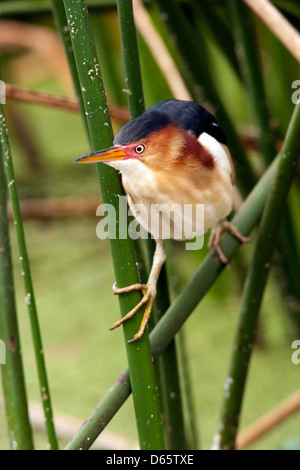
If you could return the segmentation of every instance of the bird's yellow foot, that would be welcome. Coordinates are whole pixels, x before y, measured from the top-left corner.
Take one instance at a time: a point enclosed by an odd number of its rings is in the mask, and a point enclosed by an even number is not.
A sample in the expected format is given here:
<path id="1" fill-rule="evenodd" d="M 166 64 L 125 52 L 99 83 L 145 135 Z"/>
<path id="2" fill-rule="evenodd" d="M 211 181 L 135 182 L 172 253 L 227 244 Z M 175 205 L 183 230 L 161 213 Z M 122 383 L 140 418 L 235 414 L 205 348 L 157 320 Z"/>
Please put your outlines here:
<path id="1" fill-rule="evenodd" d="M 148 282 L 147 284 L 141 284 L 137 283 L 123 288 L 118 288 L 114 283 L 113 290 L 114 294 L 117 295 L 139 290 L 142 292 L 143 296 L 140 302 L 120 320 L 115 323 L 111 329 L 112 330 L 118 327 L 126 321 L 134 316 L 137 311 L 144 305 L 146 304 L 145 310 L 143 316 L 140 326 L 139 331 L 135 334 L 133 339 L 128 342 L 132 342 L 142 338 L 149 319 L 151 314 L 152 307 L 156 296 L 156 284 L 152 282 Z"/>
<path id="2" fill-rule="evenodd" d="M 142 284 L 138 283 L 122 288 L 118 288 L 115 284 L 113 287 L 113 292 L 117 295 L 139 290 L 142 291 L 143 296 L 140 302 L 120 320 L 115 323 L 111 329 L 115 329 L 129 319 L 133 317 L 138 310 L 144 305 L 146 305 L 145 309 L 139 330 L 129 342 L 131 342 L 142 338 L 149 319 L 151 314 L 152 307 L 156 296 L 156 288 L 159 275 L 166 258 L 162 240 L 156 240 L 156 246 L 153 258 L 153 262 L 147 284 Z"/>
<path id="3" fill-rule="evenodd" d="M 234 225 L 225 219 L 221 219 L 212 230 L 208 244 L 208 248 L 215 248 L 222 263 L 226 264 L 228 263 L 228 259 L 224 254 L 220 246 L 220 243 L 222 235 L 225 231 L 228 231 L 236 238 L 242 243 L 248 243 L 250 240 L 250 238 L 243 236 Z"/>

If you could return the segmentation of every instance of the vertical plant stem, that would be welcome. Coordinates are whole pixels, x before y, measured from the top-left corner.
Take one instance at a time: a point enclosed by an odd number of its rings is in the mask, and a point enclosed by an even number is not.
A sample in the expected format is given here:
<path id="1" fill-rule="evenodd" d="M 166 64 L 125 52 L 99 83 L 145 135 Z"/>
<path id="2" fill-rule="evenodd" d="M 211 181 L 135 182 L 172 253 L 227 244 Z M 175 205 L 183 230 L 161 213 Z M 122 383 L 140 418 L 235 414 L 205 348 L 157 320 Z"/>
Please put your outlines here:
<path id="1" fill-rule="evenodd" d="M 184 426 L 183 413 L 179 380 L 179 374 L 176 353 L 175 341 L 172 341 L 164 353 L 159 359 L 158 364 L 160 379 L 160 389 L 165 418 L 165 423 L 166 427 L 165 432 L 169 449 L 184 449 L 186 445 L 184 433 Z M 134 22 L 132 0 L 117 0 L 117 5 L 119 18 L 122 50 L 125 74 L 125 83 L 129 110 L 131 119 L 138 117 L 144 110 L 144 104 L 143 91 L 135 26 Z M 169 299 L 166 272 L 165 267 L 161 272 L 157 288 L 158 292 L 153 310 L 152 315 L 156 322 L 160 319 L 169 306 Z M 148 239 L 146 245 L 150 265 L 152 264 L 155 245 L 154 240 Z"/>
<path id="2" fill-rule="evenodd" d="M 6 351 L 6 363 L 0 366 L 1 370 L 10 443 L 12 449 L 33 450 L 33 444 L 32 430 L 30 425 L 26 392 L 17 319 L 13 277 L 13 272 L 10 245 L 9 232 L 9 223 L 7 213 L 7 183 L 4 171 L 4 159 L 6 165 L 11 156 L 6 153 L 7 130 L 2 108 L 0 104 L 1 109 L 0 116 L 0 138 L 1 142 L 0 155 L 0 338 L 4 342 Z"/>
<path id="3" fill-rule="evenodd" d="M 75 58 L 89 134 L 93 150 L 111 146 L 113 135 L 99 63 L 89 20 L 86 2 L 82 0 L 64 0 L 64 4 Z M 125 323 L 124 331 L 133 397 L 141 449 L 164 449 L 164 440 L 161 425 L 161 419 L 155 386 L 154 371 L 150 351 L 149 339 L 146 334 L 138 343 L 127 343 L 138 329 L 140 321 L 138 314 L 130 321 Z M 97 171 L 102 193 L 103 203 L 113 206 L 116 216 L 116 225 L 109 227 L 110 244 L 117 285 L 121 287 L 139 282 L 133 243 L 126 233 L 115 233 L 121 230 L 120 216 L 126 217 L 126 207 L 119 209 L 119 197 L 123 192 L 119 176 L 114 169 L 102 164 L 97 164 Z M 119 296 L 122 317 L 140 301 L 140 294 L 135 292 Z"/>
<path id="4" fill-rule="evenodd" d="M 37 311 L 28 255 L 26 245 L 25 237 L 18 196 L 14 175 L 14 171 L 8 136 L 2 128 L 2 150 L 5 157 L 5 166 L 12 209 L 14 223 L 17 239 L 19 251 L 19 256 L 24 284 L 25 292 L 25 299 L 28 309 L 33 341 L 37 369 L 41 396 L 49 445 L 50 449 L 55 450 L 58 448 L 53 419 L 52 407 L 46 369 L 43 346 L 40 330 Z M 5 124 L 5 117 L 1 108 L 2 122 L 3 127 Z"/>
<path id="5" fill-rule="evenodd" d="M 293 103 L 291 99 L 291 84 L 293 81 L 293 73 L 289 66 L 292 60 L 285 48 L 267 27 L 261 28 L 262 40 L 268 53 L 270 63 L 267 77 L 268 77 L 267 84 L 272 78 L 272 93 L 271 97 L 276 96 L 276 100 L 272 100 L 269 105 L 272 110 L 272 113 L 280 117 L 278 121 L 278 132 L 281 136 L 285 134 L 288 127 L 291 114 L 293 110 Z"/>
<path id="6" fill-rule="evenodd" d="M 229 0 L 232 13 L 237 45 L 239 51 L 238 56 L 246 85 L 258 130 L 260 147 L 262 158 L 266 165 L 272 161 L 276 153 L 276 136 L 270 128 L 271 116 L 268 109 L 266 96 L 264 90 L 262 72 L 260 65 L 260 60 L 253 32 L 253 25 L 251 13 L 245 3 L 238 0 Z M 278 249 L 282 256 L 283 261 L 280 267 L 281 272 L 280 278 L 284 275 L 289 286 L 289 294 L 296 298 L 300 301 L 299 294 L 298 281 L 300 274 L 300 260 L 298 254 L 295 233 L 295 224 L 289 207 L 287 207 L 285 213 L 279 237 Z M 297 317 L 293 315 L 293 310 L 289 313 L 293 321 L 297 320 Z M 296 323 L 298 330 L 300 327 L 300 319 Z M 287 295 L 283 291 L 282 295 Z M 295 290 L 292 286 L 296 286 Z"/>
<path id="7" fill-rule="evenodd" d="M 176 47 L 179 51 L 182 62 L 182 72 L 188 85 L 193 98 L 200 103 L 209 100 L 215 110 L 216 116 L 226 135 L 233 158 L 240 164 L 239 179 L 240 177 L 239 186 L 246 194 L 255 185 L 256 179 L 254 172 L 246 156 L 244 149 L 222 100 L 215 87 L 211 78 L 209 59 L 206 48 L 206 44 L 201 35 L 201 28 L 194 29 L 194 23 L 189 23 L 180 4 L 171 0 L 155 0 L 159 7 L 165 18 L 173 39 L 176 43 Z M 199 88 L 201 92 L 199 97 Z"/>
<path id="8" fill-rule="evenodd" d="M 182 397 L 180 383 L 179 370 L 176 347 L 175 338 L 173 338 L 168 345 L 161 356 L 158 359 L 160 378 L 164 407 L 166 431 L 166 436 L 169 449 L 176 450 L 186 449 L 187 443 L 184 420 Z M 157 293 L 156 304 L 156 308 L 154 312 L 156 325 L 162 319 L 169 306 L 168 286 L 166 280 L 166 272 L 165 268 L 160 277 L 161 283 Z"/>
<path id="9" fill-rule="evenodd" d="M 67 18 L 63 2 L 60 0 L 51 0 L 52 11 L 55 22 L 57 29 L 60 34 L 64 47 L 65 52 L 69 67 L 72 78 L 74 90 L 80 107 L 81 113 L 85 127 L 86 127 L 87 135 L 89 137 L 86 120 L 84 114 L 84 107 L 79 79 L 78 78 L 75 57 L 72 48 L 72 44 L 71 40 L 70 33 L 68 26 Z"/>
<path id="10" fill-rule="evenodd" d="M 271 131 L 270 126 L 271 117 L 268 111 L 260 64 L 260 58 L 257 49 L 254 36 L 254 25 L 249 10 L 245 4 L 239 0 L 229 0 L 229 4 L 232 12 L 234 30 L 236 38 L 236 42 L 237 54 L 248 92 L 250 101 L 258 128 L 260 146 L 262 154 L 266 163 L 270 163 L 276 154 L 274 133 Z"/>
<path id="11" fill-rule="evenodd" d="M 125 92 L 127 96 L 127 101 L 131 119 L 135 119 L 145 111 L 144 99 L 142 81 L 136 32 L 133 14 L 132 0 L 117 0 L 117 5 L 120 29 L 121 43 L 123 61 L 125 76 Z"/>
<path id="12" fill-rule="evenodd" d="M 239 67 L 234 46 L 234 39 L 232 35 L 231 25 L 228 21 L 227 15 L 223 13 L 216 5 L 213 9 L 210 2 L 198 2 L 194 0 L 193 4 L 196 9 L 198 18 L 205 21 L 205 25 L 211 31 L 211 35 L 217 46 L 231 65 L 233 70 L 239 75 Z M 225 7 L 225 0 L 223 4 Z"/>
<path id="13" fill-rule="evenodd" d="M 287 49 L 295 58 L 299 63 L 300 59 L 300 37 L 298 31 L 291 24 L 269 0 L 243 0 L 260 18 L 268 27 L 279 39 L 284 45 Z"/>
<path id="14" fill-rule="evenodd" d="M 300 105 L 295 108 L 280 157 L 278 168 L 265 206 L 252 261 L 248 273 L 245 285 L 240 316 L 234 342 L 230 369 L 225 385 L 223 412 L 220 424 L 220 449 L 234 449 L 236 436 L 241 412 L 242 403 L 251 356 L 256 339 L 257 321 L 261 303 L 271 265 L 274 250 L 280 225 L 286 204 L 287 197 L 295 174 L 300 152 L 300 142 L 299 138 L 300 126 Z"/>
<path id="15" fill-rule="evenodd" d="M 190 449 L 199 449 L 200 445 L 199 439 L 198 424 L 198 417 L 196 411 L 192 387 L 192 381 L 190 371 L 190 364 L 187 347 L 187 341 L 184 329 L 183 327 L 178 334 L 178 340 L 179 354 L 181 362 L 182 376 L 182 381 L 183 385 L 186 410 L 186 416 L 187 428 L 186 433 L 188 437 L 187 440 L 189 450 Z"/>

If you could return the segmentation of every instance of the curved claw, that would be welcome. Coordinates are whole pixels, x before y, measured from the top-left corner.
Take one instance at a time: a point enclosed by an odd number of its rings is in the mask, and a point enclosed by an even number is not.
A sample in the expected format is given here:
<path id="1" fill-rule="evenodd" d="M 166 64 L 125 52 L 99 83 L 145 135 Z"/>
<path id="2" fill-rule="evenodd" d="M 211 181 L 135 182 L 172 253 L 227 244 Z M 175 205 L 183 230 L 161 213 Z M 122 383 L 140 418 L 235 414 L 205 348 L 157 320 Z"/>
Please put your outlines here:
<path id="1" fill-rule="evenodd" d="M 146 306 L 140 326 L 138 331 L 133 338 L 127 342 L 133 342 L 141 338 L 143 335 L 150 317 L 152 308 L 156 295 L 156 288 L 151 283 L 145 284 L 141 284 L 137 283 L 123 288 L 118 288 L 114 283 L 113 290 L 114 294 L 117 295 L 134 291 L 141 290 L 143 294 L 143 296 L 140 302 L 121 319 L 114 324 L 109 330 L 113 330 L 121 325 L 129 319 L 133 317 L 138 310 L 146 303 Z"/>
<path id="2" fill-rule="evenodd" d="M 156 240 L 156 247 L 153 259 L 152 267 L 150 273 L 147 284 L 135 284 L 122 288 L 118 288 L 114 283 L 113 288 L 114 295 L 117 295 L 138 290 L 142 291 L 143 296 L 140 302 L 120 320 L 115 323 L 111 329 L 115 329 L 129 319 L 133 317 L 136 312 L 146 303 L 146 306 L 140 326 L 139 330 L 129 342 L 135 341 L 139 339 L 143 336 L 146 327 L 151 314 L 152 307 L 156 296 L 156 287 L 158 278 L 162 267 L 166 259 L 166 255 L 163 246 L 163 240 Z"/>
<path id="3" fill-rule="evenodd" d="M 212 230 L 208 244 L 209 249 L 214 248 L 216 249 L 221 262 L 224 264 L 228 264 L 228 258 L 224 254 L 220 246 L 220 243 L 222 235 L 225 231 L 229 231 L 240 243 L 248 243 L 250 240 L 250 238 L 243 236 L 234 225 L 225 219 L 221 219 Z"/>

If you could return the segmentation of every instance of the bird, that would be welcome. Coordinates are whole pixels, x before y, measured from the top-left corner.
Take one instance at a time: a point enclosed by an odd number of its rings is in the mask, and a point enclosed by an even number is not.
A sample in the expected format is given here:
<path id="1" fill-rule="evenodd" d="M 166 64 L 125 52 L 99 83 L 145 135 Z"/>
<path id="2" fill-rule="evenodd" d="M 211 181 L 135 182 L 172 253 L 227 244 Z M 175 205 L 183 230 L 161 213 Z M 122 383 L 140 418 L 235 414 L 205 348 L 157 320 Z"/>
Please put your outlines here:
<path id="1" fill-rule="evenodd" d="M 166 258 L 163 242 L 163 229 L 169 226 L 169 238 L 176 238 L 184 240 L 197 235 L 202 235 L 211 228 L 211 233 L 208 245 L 210 249 L 215 248 L 222 263 L 227 264 L 228 261 L 220 246 L 221 236 L 226 229 L 243 244 L 250 240 L 241 234 L 226 218 L 232 210 L 235 181 L 234 166 L 224 133 L 213 114 L 196 102 L 176 99 L 169 99 L 157 103 L 148 108 L 143 114 L 124 125 L 114 139 L 112 147 L 85 155 L 76 159 L 75 162 L 84 163 L 102 162 L 113 167 L 120 172 L 123 186 L 132 212 L 138 221 L 155 239 L 155 249 L 151 270 L 146 284 L 139 283 L 120 288 L 114 284 L 113 289 L 114 294 L 119 295 L 137 290 L 142 291 L 142 300 L 121 319 L 115 323 L 111 329 L 115 329 L 134 316 L 141 307 L 145 306 L 140 328 L 131 341 L 135 341 L 141 339 L 146 329 L 156 295 L 159 275 Z M 185 213 L 185 205 L 195 208 L 197 204 L 204 204 L 204 223 L 198 224 L 194 212 Z M 145 210 L 138 210 L 142 206 Z M 175 207 L 174 212 L 169 209 Z"/>

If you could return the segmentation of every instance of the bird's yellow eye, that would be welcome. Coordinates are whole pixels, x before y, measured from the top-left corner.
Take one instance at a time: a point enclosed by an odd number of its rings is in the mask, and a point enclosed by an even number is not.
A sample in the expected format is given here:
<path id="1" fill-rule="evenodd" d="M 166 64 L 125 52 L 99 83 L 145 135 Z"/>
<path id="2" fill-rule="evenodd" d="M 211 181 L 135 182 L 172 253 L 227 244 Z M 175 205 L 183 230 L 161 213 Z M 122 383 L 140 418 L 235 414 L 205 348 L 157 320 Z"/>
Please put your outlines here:
<path id="1" fill-rule="evenodd" d="M 134 149 L 136 153 L 141 154 L 145 149 L 145 145 L 141 144 L 139 144 L 134 148 L 136 149 Z"/>

